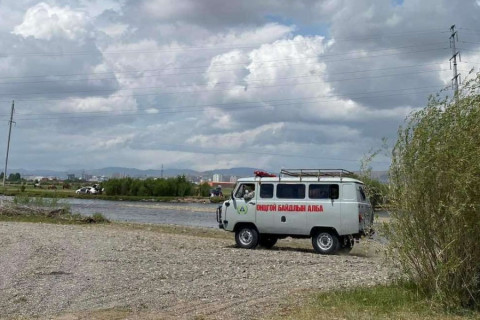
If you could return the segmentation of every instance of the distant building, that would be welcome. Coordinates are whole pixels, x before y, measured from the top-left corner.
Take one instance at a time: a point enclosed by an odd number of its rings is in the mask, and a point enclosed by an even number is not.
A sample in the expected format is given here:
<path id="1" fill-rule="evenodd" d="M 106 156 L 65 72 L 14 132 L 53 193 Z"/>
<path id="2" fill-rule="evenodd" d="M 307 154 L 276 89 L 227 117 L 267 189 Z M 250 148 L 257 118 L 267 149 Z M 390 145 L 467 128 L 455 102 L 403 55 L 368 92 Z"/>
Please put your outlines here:
<path id="1" fill-rule="evenodd" d="M 238 177 L 236 176 L 230 176 L 229 182 L 232 183 L 236 183 L 238 179 Z"/>
<path id="2" fill-rule="evenodd" d="M 222 182 L 223 178 L 224 177 L 220 174 L 214 174 L 213 177 L 213 182 Z"/>
<path id="3" fill-rule="evenodd" d="M 224 182 L 208 182 L 208 184 L 212 187 L 230 188 L 234 188 L 233 187 L 235 184 L 236 183 Z"/>
<path id="4" fill-rule="evenodd" d="M 67 174 L 67 180 L 74 181 L 72 180 L 76 180 L 76 178 L 75 174 Z"/>

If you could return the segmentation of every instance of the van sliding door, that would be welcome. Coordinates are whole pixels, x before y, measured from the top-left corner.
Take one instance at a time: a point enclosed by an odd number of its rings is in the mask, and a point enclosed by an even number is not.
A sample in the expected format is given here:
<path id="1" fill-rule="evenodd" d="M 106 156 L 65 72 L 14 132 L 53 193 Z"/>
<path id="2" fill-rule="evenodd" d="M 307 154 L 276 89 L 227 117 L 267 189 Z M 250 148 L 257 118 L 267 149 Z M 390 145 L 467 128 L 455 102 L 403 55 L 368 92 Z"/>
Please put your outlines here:
<path id="1" fill-rule="evenodd" d="M 281 234 L 285 234 L 304 235 L 310 233 L 307 230 L 307 208 L 305 200 L 306 194 L 306 186 L 302 183 L 277 183 L 276 198 L 277 198 L 276 205 L 276 210 L 273 212 L 275 232 Z"/>

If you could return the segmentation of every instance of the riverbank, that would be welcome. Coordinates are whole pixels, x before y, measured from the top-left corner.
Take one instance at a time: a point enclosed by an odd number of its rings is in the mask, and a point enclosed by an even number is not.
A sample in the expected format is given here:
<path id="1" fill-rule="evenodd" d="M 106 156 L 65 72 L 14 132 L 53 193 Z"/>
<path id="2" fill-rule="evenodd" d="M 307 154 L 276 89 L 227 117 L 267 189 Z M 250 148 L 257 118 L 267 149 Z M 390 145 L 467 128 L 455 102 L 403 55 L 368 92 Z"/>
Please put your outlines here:
<path id="1" fill-rule="evenodd" d="M 0 252 L 0 318 L 38 317 L 43 318 L 75 318 L 102 313 L 123 313 L 122 317 L 191 319 L 196 318 L 221 319 L 254 319 L 280 311 L 292 297 L 297 296 L 299 300 L 305 292 L 372 285 L 389 282 L 390 268 L 384 265 L 375 250 L 365 250 L 373 244 L 366 243 L 345 256 L 322 256 L 314 253 L 308 240 L 281 239 L 273 250 L 247 250 L 235 248 L 233 234 L 220 231 L 198 228 L 122 224 L 98 225 L 61 225 L 12 222 L 0 222 L 1 247 Z"/>

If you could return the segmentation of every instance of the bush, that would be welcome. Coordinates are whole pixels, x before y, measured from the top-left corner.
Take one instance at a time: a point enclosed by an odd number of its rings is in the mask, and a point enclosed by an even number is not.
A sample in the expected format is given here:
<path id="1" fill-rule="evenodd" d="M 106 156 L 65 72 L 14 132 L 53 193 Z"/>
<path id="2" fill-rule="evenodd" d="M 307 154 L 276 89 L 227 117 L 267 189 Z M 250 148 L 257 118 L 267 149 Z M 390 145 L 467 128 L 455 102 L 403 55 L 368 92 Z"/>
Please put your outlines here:
<path id="1" fill-rule="evenodd" d="M 391 200 L 395 208 L 390 225 L 385 226 L 391 252 L 406 272 L 419 286 L 425 292 L 447 307 L 467 307 L 479 309 L 480 303 L 480 222 L 480 125 L 480 75 L 466 83 L 463 87 L 458 100 L 431 98 L 426 108 L 410 115 L 406 121 L 405 127 L 400 128 L 397 142 L 394 148 L 390 176 Z"/>
<path id="2" fill-rule="evenodd" d="M 87 222 L 92 223 L 109 223 L 110 221 L 100 213 L 94 213 L 92 216 L 87 218 Z M 88 219 L 89 218 L 91 219 Z"/>
<path id="3" fill-rule="evenodd" d="M 198 196 L 205 197 L 209 197 L 210 195 L 211 186 L 206 182 L 204 182 L 198 186 L 198 192 L 197 190 Z"/>

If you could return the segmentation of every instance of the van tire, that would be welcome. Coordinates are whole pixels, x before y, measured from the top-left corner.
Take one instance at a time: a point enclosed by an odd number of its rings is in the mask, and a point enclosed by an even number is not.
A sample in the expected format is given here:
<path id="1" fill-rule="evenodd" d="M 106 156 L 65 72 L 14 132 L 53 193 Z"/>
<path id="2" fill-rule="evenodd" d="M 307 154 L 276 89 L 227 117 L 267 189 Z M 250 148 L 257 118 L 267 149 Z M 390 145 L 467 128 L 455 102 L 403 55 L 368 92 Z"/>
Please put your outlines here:
<path id="1" fill-rule="evenodd" d="M 353 248 L 354 247 L 354 243 L 353 238 L 345 237 L 343 237 L 342 240 L 341 248 L 340 249 L 341 253 L 350 253 L 350 252 Z"/>
<path id="2" fill-rule="evenodd" d="M 258 244 L 259 240 L 259 236 L 257 231 L 254 227 L 248 226 L 241 226 L 235 233 L 235 238 L 237 246 L 241 248 L 250 249 L 254 249 Z"/>
<path id="3" fill-rule="evenodd" d="M 329 255 L 334 254 L 340 249 L 340 243 L 338 238 L 333 232 L 329 231 L 319 231 L 313 235 L 312 239 L 312 243 L 313 247 L 317 253 Z"/>
<path id="4" fill-rule="evenodd" d="M 278 239 L 276 237 L 264 236 L 260 236 L 259 243 L 259 245 L 267 249 L 269 249 L 273 247 L 276 243 Z"/>

